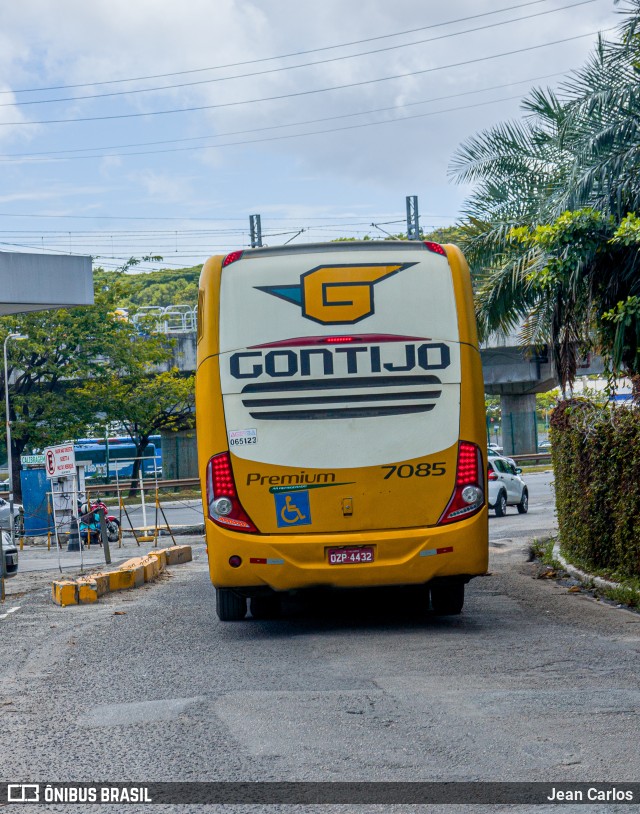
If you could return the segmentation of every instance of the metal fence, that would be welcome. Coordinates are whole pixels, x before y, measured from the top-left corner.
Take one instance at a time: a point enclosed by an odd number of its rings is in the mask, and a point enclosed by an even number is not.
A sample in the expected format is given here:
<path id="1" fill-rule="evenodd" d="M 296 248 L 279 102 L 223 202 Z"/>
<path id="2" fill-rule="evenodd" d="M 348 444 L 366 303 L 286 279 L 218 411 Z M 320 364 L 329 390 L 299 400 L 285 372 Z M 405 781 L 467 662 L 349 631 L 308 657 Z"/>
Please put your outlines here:
<path id="1" fill-rule="evenodd" d="M 185 305 L 174 305 L 166 307 L 154 306 L 140 307 L 135 314 L 130 315 L 131 322 L 139 328 L 149 327 L 156 333 L 163 333 L 167 334 L 195 332 L 197 328 L 197 306 Z"/>

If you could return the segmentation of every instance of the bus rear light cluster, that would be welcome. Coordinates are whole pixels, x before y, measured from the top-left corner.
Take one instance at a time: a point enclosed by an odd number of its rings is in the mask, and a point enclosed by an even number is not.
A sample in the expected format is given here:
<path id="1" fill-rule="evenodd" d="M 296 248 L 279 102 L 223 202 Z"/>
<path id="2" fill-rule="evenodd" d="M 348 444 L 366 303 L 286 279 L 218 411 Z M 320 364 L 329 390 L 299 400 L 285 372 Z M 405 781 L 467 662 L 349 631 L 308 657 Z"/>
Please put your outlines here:
<path id="1" fill-rule="evenodd" d="M 433 242 L 429 241 L 425 241 L 424 244 L 428 250 L 446 257 L 446 251 L 443 246 L 438 243 Z"/>
<path id="2" fill-rule="evenodd" d="M 244 510 L 238 498 L 233 475 L 229 453 L 225 452 L 212 457 L 207 464 L 206 479 L 208 516 L 215 524 L 241 532 L 257 532 L 257 529 Z"/>
<path id="3" fill-rule="evenodd" d="M 267 343 L 248 346 L 252 349 L 272 348 L 283 347 L 302 347 L 318 345 L 331 345 L 351 343 L 355 342 L 368 344 L 394 342 L 421 342 L 430 338 L 402 335 L 380 334 L 361 334 L 357 335 L 317 336 L 302 337 L 279 340 Z"/>
<path id="4" fill-rule="evenodd" d="M 238 251 L 234 251 L 226 255 L 222 262 L 222 267 L 225 267 L 236 261 L 240 260 L 243 254 L 243 251 L 239 250 Z"/>
<path id="5" fill-rule="evenodd" d="M 477 452 L 477 447 L 473 444 L 464 441 L 459 444 L 456 484 L 458 486 L 463 486 L 471 483 L 475 483 L 479 482 L 479 470 Z"/>
<path id="6" fill-rule="evenodd" d="M 484 495 L 482 475 L 483 471 L 482 456 L 480 449 L 477 445 L 461 440 L 459 444 L 455 488 L 449 503 L 438 522 L 439 525 L 455 522 L 471 516 L 479 511 L 484 504 Z"/>

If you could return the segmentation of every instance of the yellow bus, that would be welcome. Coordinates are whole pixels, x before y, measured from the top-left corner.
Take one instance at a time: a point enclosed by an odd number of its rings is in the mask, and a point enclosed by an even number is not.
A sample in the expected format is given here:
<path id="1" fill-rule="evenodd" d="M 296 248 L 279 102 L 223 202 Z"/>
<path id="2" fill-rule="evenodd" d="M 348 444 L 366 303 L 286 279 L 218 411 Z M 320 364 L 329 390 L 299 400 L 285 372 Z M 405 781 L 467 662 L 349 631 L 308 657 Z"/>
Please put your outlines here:
<path id="1" fill-rule="evenodd" d="M 461 612 L 465 585 L 472 577 L 486 572 L 488 557 L 486 437 L 483 385 L 468 266 L 457 246 L 415 241 L 360 241 L 253 249 L 210 258 L 203 267 L 199 288 L 196 406 L 198 447 L 210 577 L 216 589 L 217 614 L 224 621 L 244 619 L 249 598 L 253 617 L 276 615 L 283 592 L 309 587 L 424 586 L 424 600 L 437 615 Z"/>

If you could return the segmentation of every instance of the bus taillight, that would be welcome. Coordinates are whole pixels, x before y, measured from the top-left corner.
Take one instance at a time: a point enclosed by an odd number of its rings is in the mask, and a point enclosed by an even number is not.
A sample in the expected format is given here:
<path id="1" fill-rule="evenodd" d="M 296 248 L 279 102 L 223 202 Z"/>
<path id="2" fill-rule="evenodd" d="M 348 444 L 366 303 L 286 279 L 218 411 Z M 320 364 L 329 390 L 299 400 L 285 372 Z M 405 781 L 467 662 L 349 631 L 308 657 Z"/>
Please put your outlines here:
<path id="1" fill-rule="evenodd" d="M 233 251 L 226 255 L 222 262 L 222 266 L 225 267 L 241 259 L 243 254 L 243 250 L 236 250 L 238 251 Z"/>
<path id="2" fill-rule="evenodd" d="M 439 254 L 446 257 L 446 251 L 443 246 L 435 242 L 429 241 L 425 241 L 424 244 L 429 251 Z"/>
<path id="3" fill-rule="evenodd" d="M 215 524 L 241 532 L 257 532 L 257 529 L 248 516 L 239 501 L 233 475 L 229 453 L 225 452 L 214 456 L 208 461 L 206 479 L 208 515 Z"/>
<path id="4" fill-rule="evenodd" d="M 472 516 L 484 505 L 484 494 L 482 478 L 482 457 L 480 449 L 477 445 L 461 440 L 459 444 L 456 478 L 456 484 L 450 501 L 438 522 L 439 525 L 451 523 Z"/>

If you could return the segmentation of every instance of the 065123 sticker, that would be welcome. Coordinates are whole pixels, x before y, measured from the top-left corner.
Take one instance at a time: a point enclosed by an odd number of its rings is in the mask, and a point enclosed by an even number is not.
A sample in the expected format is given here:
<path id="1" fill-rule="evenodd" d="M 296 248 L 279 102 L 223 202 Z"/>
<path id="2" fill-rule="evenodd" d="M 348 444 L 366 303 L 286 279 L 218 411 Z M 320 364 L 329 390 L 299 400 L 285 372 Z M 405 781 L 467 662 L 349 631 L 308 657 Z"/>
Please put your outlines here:
<path id="1" fill-rule="evenodd" d="M 230 448 L 241 446 L 253 445 L 257 444 L 257 429 L 253 428 L 237 430 L 229 430 L 228 437 Z"/>

